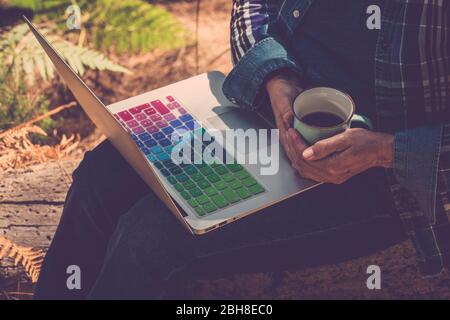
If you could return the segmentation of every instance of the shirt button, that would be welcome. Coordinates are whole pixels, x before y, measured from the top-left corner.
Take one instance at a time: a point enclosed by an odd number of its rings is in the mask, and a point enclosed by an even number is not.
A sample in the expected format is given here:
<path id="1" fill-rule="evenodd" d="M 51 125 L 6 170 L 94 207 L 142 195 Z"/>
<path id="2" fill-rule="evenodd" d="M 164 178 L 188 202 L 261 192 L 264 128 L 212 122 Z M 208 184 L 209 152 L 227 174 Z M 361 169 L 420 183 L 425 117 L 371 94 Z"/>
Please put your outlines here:
<path id="1" fill-rule="evenodd" d="M 293 13 L 294 18 L 299 18 L 300 16 L 300 11 L 298 10 L 294 10 Z"/>

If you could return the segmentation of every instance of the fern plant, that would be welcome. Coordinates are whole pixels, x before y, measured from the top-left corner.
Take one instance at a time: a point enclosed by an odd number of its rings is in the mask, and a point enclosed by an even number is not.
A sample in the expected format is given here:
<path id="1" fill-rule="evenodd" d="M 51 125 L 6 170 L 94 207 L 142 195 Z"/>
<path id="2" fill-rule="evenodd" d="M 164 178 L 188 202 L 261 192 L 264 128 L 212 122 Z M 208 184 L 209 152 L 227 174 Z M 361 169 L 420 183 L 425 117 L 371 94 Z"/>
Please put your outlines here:
<path id="1" fill-rule="evenodd" d="M 35 11 L 37 20 L 49 18 L 59 20 L 61 28 L 65 28 L 65 19 L 61 19 L 64 15 L 65 9 L 72 4 L 77 4 L 81 9 L 81 18 L 83 33 L 87 34 L 97 50 L 112 51 L 119 54 L 125 52 L 137 53 L 157 48 L 168 49 L 180 47 L 191 43 L 193 39 L 189 32 L 168 12 L 161 7 L 153 5 L 141 0 L 99 0 L 95 1 L 83 0 L 49 0 L 45 1 L 31 0 L 11 0 L 9 5 Z"/>

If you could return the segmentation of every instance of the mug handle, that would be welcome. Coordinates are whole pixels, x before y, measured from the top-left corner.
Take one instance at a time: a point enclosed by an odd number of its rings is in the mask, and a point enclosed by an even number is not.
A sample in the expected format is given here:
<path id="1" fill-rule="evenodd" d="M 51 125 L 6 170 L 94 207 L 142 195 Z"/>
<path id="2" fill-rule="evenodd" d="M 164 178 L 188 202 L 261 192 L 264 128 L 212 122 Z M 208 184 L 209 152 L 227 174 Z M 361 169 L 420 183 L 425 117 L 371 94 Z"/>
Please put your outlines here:
<path id="1" fill-rule="evenodd" d="M 374 128 L 374 126 L 371 120 L 368 118 L 364 116 L 356 114 L 354 114 L 350 122 L 350 127 L 353 128 L 361 128 L 371 130 L 375 129 Z"/>

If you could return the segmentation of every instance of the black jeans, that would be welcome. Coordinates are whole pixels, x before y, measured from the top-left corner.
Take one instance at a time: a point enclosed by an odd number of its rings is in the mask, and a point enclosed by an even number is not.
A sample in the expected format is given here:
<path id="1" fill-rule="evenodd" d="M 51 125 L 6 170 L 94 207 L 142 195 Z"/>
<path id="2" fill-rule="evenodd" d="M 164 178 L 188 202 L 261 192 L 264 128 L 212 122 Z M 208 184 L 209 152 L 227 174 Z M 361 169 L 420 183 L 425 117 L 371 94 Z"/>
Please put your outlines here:
<path id="1" fill-rule="evenodd" d="M 324 185 L 205 235 L 195 236 L 190 234 L 136 174 L 109 142 L 105 142 L 88 154 L 74 173 L 74 181 L 68 194 L 62 218 L 45 260 L 35 294 L 36 299 L 113 298 L 152 298 L 173 297 L 179 284 L 185 281 L 240 273 L 288 270 L 333 263 L 368 254 L 385 248 L 406 239 L 400 221 L 385 204 L 389 202 L 389 193 L 385 187 L 381 170 L 372 170 L 356 177 L 342 185 Z M 81 290 L 68 290 L 66 283 L 69 276 L 66 272 L 69 265 L 78 265 L 81 270 Z"/>

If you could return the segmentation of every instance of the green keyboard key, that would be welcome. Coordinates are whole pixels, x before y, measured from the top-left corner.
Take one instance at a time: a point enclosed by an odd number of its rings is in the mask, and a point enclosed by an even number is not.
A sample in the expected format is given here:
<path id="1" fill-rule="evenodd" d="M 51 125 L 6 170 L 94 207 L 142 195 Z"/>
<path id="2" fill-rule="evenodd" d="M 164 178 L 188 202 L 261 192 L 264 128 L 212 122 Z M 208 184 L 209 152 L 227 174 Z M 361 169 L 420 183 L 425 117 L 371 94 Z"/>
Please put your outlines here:
<path id="1" fill-rule="evenodd" d="M 192 199 L 191 198 L 191 197 L 188 192 L 184 191 L 183 191 L 179 193 L 181 194 L 181 196 L 186 200 Z"/>
<path id="2" fill-rule="evenodd" d="M 211 187 L 211 184 L 203 178 L 202 180 L 198 181 L 197 182 L 198 186 L 202 189 L 205 189 Z"/>
<path id="3" fill-rule="evenodd" d="M 234 173 L 238 172 L 239 171 L 243 170 L 243 167 L 239 164 L 231 164 L 227 166 L 230 171 Z"/>
<path id="4" fill-rule="evenodd" d="M 241 182 L 245 185 L 243 186 L 250 187 L 254 185 L 258 183 L 257 182 L 254 178 L 250 177 L 245 179 Z"/>
<path id="5" fill-rule="evenodd" d="M 190 179 L 188 177 L 186 174 L 179 174 L 181 175 L 177 175 L 176 177 L 178 181 L 182 183 Z"/>
<path id="6" fill-rule="evenodd" d="M 228 202 L 223 196 L 217 195 L 215 196 L 213 196 L 212 199 L 214 203 L 217 207 L 222 208 L 226 207 L 229 203 Z"/>
<path id="7" fill-rule="evenodd" d="M 214 188 L 210 187 L 205 189 L 204 190 L 205 194 L 209 196 L 210 197 L 215 196 L 213 195 L 217 195 L 217 191 Z"/>
<path id="8" fill-rule="evenodd" d="M 208 175 L 207 178 L 210 182 L 215 183 L 221 180 L 219 176 L 213 173 L 213 174 Z"/>
<path id="9" fill-rule="evenodd" d="M 241 188 L 237 190 L 236 191 L 241 198 L 242 199 L 246 199 L 252 196 L 252 194 L 244 188 Z"/>
<path id="10" fill-rule="evenodd" d="M 205 211 L 202 207 L 199 207 L 195 208 L 196 213 L 200 216 L 204 216 L 205 215 Z"/>
<path id="11" fill-rule="evenodd" d="M 229 173 L 224 175 L 223 174 L 222 178 L 225 182 L 229 183 L 235 180 L 235 178 Z"/>
<path id="12" fill-rule="evenodd" d="M 167 178 L 169 182 L 173 185 L 177 184 L 177 181 L 175 177 L 171 176 L 170 176 Z"/>
<path id="13" fill-rule="evenodd" d="M 185 172 L 189 175 L 191 176 L 199 171 L 192 165 L 187 166 L 189 167 L 184 168 Z"/>
<path id="14" fill-rule="evenodd" d="M 240 171 L 235 174 L 235 177 L 239 179 L 239 180 L 243 180 L 249 177 L 250 177 L 250 176 L 248 172 L 244 170 L 242 170 Z"/>
<path id="15" fill-rule="evenodd" d="M 217 210 L 217 207 L 212 203 L 210 202 L 206 204 L 203 207 L 203 208 L 207 213 L 211 213 Z"/>
<path id="16" fill-rule="evenodd" d="M 206 204 L 210 201 L 208 197 L 206 195 L 203 195 L 199 196 L 197 199 L 196 197 L 197 202 L 201 205 L 205 205 Z"/>
<path id="17" fill-rule="evenodd" d="M 208 166 L 206 164 L 202 163 L 200 164 L 195 164 L 195 167 L 200 170 L 205 168 Z"/>
<path id="18" fill-rule="evenodd" d="M 215 162 L 211 164 L 211 167 L 215 169 L 222 166 L 222 164 L 218 162 Z"/>
<path id="19" fill-rule="evenodd" d="M 191 190 L 190 189 L 190 194 L 194 197 L 196 198 L 202 195 L 203 193 L 200 189 L 196 187 L 197 188 L 195 188 Z"/>
<path id="20" fill-rule="evenodd" d="M 226 168 L 226 167 L 222 165 L 213 169 L 220 175 L 223 175 L 229 172 Z"/>
<path id="21" fill-rule="evenodd" d="M 189 205 L 193 208 L 199 207 L 198 206 L 199 204 L 198 203 L 195 199 L 191 199 L 189 200 L 188 201 Z"/>
<path id="22" fill-rule="evenodd" d="M 192 174 L 191 178 L 196 182 L 197 182 L 204 179 L 203 175 L 201 175 L 201 174 L 197 172 L 197 173 Z"/>
<path id="23" fill-rule="evenodd" d="M 264 192 L 265 190 L 261 185 L 257 184 L 255 185 L 254 185 L 250 187 L 249 186 L 249 191 L 254 195 Z"/>
<path id="24" fill-rule="evenodd" d="M 201 173 L 206 176 L 212 174 L 213 172 L 213 170 L 209 167 L 207 166 L 201 169 L 200 170 Z"/>
<path id="25" fill-rule="evenodd" d="M 178 183 L 174 185 L 174 188 L 179 192 L 180 192 L 184 191 L 184 187 L 180 184 Z"/>
<path id="26" fill-rule="evenodd" d="M 194 188 L 196 186 L 194 182 L 190 180 L 189 180 L 185 182 L 183 182 L 183 184 L 184 188 L 188 190 L 190 190 Z"/>
<path id="27" fill-rule="evenodd" d="M 229 188 L 226 189 L 222 191 L 222 192 L 226 199 L 231 203 L 235 203 L 240 201 L 241 200 L 239 196 L 232 190 Z"/>
<path id="28" fill-rule="evenodd" d="M 236 180 L 232 182 L 229 185 L 231 188 L 235 190 L 240 188 L 242 187 L 242 183 L 238 180 Z"/>
<path id="29" fill-rule="evenodd" d="M 214 184 L 214 185 L 219 191 L 222 190 L 223 190 L 227 188 L 227 184 L 224 181 L 220 181 Z"/>

